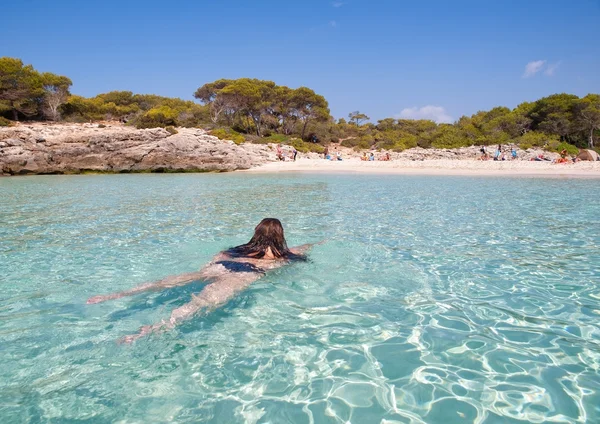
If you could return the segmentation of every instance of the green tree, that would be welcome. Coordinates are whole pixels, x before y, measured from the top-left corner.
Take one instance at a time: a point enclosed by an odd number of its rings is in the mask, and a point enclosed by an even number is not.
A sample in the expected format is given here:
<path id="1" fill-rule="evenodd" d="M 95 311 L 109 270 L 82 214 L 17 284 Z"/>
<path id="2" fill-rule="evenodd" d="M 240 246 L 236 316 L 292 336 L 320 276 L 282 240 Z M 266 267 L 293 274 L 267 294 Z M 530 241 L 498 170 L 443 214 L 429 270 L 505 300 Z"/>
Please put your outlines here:
<path id="1" fill-rule="evenodd" d="M 5 57 L 0 58 L 0 106 L 3 110 L 12 112 L 14 121 L 19 119 L 19 113 L 28 117 L 38 114 L 39 104 L 44 93 L 41 76 L 31 65 L 25 66 L 20 59 Z"/>
<path id="2" fill-rule="evenodd" d="M 411 134 L 416 135 L 421 135 L 427 133 L 431 133 L 437 129 L 437 124 L 430 120 L 419 120 L 399 119 L 396 124 L 398 129 Z"/>
<path id="3" fill-rule="evenodd" d="M 365 114 L 358 111 L 354 111 L 354 112 L 349 113 L 348 117 L 349 117 L 350 122 L 355 124 L 356 126 L 360 126 L 362 122 L 368 121 L 370 118 Z"/>
<path id="4" fill-rule="evenodd" d="M 283 133 L 287 135 L 291 134 L 297 121 L 297 117 L 294 113 L 294 90 L 293 90 L 286 86 L 279 86 L 275 88 L 274 114 L 277 118 L 280 124 Z"/>
<path id="5" fill-rule="evenodd" d="M 576 121 L 584 131 L 588 132 L 588 145 L 591 150 L 595 147 L 594 138 L 594 133 L 596 130 L 600 130 L 600 95 L 596 94 L 589 94 L 577 102 L 576 107 Z"/>
<path id="6" fill-rule="evenodd" d="M 292 103 L 293 113 L 303 124 L 301 134 L 301 138 L 304 139 L 308 123 L 312 120 L 319 120 L 324 121 L 328 119 L 330 115 L 327 102 L 323 96 L 317 94 L 312 90 L 306 87 L 301 87 L 292 91 Z"/>
<path id="7" fill-rule="evenodd" d="M 377 129 L 381 131 L 386 131 L 393 130 L 396 124 L 396 119 L 392 118 L 384 118 L 386 119 L 379 120 L 377 124 Z"/>
<path id="8" fill-rule="evenodd" d="M 529 116 L 533 119 L 533 128 L 546 133 L 559 135 L 562 141 L 570 141 L 572 135 L 575 129 L 573 125 L 574 119 L 574 107 L 578 97 L 574 95 L 564 94 L 556 94 L 537 100 Z"/>
<path id="9" fill-rule="evenodd" d="M 455 125 L 460 131 L 464 138 L 469 141 L 472 145 L 477 144 L 487 144 L 486 140 L 481 130 L 475 126 L 471 117 L 462 116 L 455 124 Z"/>
<path id="10" fill-rule="evenodd" d="M 455 126 L 451 124 L 440 124 L 433 135 L 432 146 L 436 148 L 456 148 L 466 146 L 472 144 L 463 137 L 459 129 Z"/>
<path id="11" fill-rule="evenodd" d="M 256 131 L 256 135 L 261 137 L 262 119 L 265 114 L 272 112 L 275 94 L 275 84 L 271 81 L 264 81 L 255 79 L 241 78 L 226 86 L 218 92 L 218 96 L 223 96 L 226 103 L 238 111 L 252 120 Z"/>
<path id="12" fill-rule="evenodd" d="M 65 103 L 69 95 L 69 88 L 72 84 L 71 80 L 65 76 L 61 76 L 50 73 L 43 73 L 41 76 L 44 93 L 43 98 L 43 106 L 42 111 L 45 117 L 51 120 L 56 121 L 60 119 L 60 113 L 59 109 L 61 105 Z"/>
<path id="13" fill-rule="evenodd" d="M 512 112 L 514 116 L 514 121 L 518 131 L 521 136 L 532 129 L 533 121 L 531 115 L 535 107 L 535 103 L 529 102 L 525 102 L 518 105 Z"/>
<path id="14" fill-rule="evenodd" d="M 210 112 L 210 117 L 213 123 L 217 123 L 221 115 L 231 116 L 233 111 L 232 110 L 233 105 L 227 103 L 227 96 L 219 96 L 220 91 L 227 86 L 232 84 L 235 80 L 221 79 L 210 83 L 205 84 L 196 90 L 194 97 L 200 100 L 204 104 L 209 106 Z"/>

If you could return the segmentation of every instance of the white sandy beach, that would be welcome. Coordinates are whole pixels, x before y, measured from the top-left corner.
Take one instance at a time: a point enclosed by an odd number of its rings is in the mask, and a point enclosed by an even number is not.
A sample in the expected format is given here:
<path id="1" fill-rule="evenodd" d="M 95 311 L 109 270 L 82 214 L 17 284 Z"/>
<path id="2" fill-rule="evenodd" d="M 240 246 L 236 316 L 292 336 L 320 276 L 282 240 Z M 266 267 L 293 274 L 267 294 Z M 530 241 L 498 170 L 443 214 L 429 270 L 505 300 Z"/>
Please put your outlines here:
<path id="1" fill-rule="evenodd" d="M 523 161 L 489 161 L 467 160 L 453 160 L 447 159 L 414 161 L 408 160 L 376 161 L 369 162 L 354 158 L 341 161 L 332 161 L 321 159 L 313 159 L 301 158 L 294 162 L 273 162 L 241 172 L 260 173 L 301 172 L 317 172 L 383 174 L 418 175 L 509 176 L 509 177 L 522 176 L 600 178 L 600 162 L 583 162 L 564 164 L 556 164 L 549 162 Z"/>

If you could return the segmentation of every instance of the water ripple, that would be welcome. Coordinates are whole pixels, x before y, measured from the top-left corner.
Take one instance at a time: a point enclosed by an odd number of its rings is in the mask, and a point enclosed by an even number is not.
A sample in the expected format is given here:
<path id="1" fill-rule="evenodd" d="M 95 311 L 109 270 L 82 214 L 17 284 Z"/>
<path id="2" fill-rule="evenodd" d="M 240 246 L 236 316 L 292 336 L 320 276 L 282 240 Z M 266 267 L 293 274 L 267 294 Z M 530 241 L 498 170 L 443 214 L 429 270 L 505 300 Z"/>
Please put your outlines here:
<path id="1" fill-rule="evenodd" d="M 600 422 L 600 230 L 600 188 L 594 180 L 568 180 L 320 175 L 244 176 L 236 175 L 113 175 L 15 178 L 0 179 L 0 362 L 0 415 L 5 423 L 88 421 L 96 422 L 315 423 L 409 423 Z M 275 271 L 212 315 L 196 318 L 169 333 L 151 335 L 129 347 L 114 341 L 144 324 L 159 321 L 203 284 L 96 305 L 84 305 L 90 295 L 126 289 L 141 282 L 197 269 L 219 250 L 246 241 L 255 223 L 268 214 L 283 220 L 290 245 L 328 240 L 313 250 L 310 262 Z"/>

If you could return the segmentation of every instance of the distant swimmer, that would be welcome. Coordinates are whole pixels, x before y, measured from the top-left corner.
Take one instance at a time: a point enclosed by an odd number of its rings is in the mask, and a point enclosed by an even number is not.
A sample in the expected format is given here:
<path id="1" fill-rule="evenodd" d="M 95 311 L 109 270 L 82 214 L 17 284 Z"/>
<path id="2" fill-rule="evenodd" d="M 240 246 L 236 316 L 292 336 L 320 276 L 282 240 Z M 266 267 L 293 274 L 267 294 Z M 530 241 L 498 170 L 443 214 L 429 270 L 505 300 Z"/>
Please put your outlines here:
<path id="1" fill-rule="evenodd" d="M 145 284 L 123 292 L 96 296 L 87 300 L 88 305 L 149 291 L 155 291 L 185 285 L 194 281 L 202 280 L 209 282 L 198 295 L 193 294 L 190 302 L 172 311 L 170 318 L 155 324 L 141 327 L 139 333 L 124 337 L 121 341 L 128 343 L 153 332 L 171 329 L 181 322 L 192 317 L 200 311 L 207 312 L 225 303 L 252 283 L 264 276 L 266 272 L 278 268 L 296 261 L 306 261 L 305 253 L 314 245 L 306 244 L 288 249 L 284 234 L 284 230 L 280 220 L 273 218 L 265 218 L 256 226 L 253 237 L 248 243 L 221 252 L 199 271 L 180 275 L 167 277 L 159 281 Z"/>

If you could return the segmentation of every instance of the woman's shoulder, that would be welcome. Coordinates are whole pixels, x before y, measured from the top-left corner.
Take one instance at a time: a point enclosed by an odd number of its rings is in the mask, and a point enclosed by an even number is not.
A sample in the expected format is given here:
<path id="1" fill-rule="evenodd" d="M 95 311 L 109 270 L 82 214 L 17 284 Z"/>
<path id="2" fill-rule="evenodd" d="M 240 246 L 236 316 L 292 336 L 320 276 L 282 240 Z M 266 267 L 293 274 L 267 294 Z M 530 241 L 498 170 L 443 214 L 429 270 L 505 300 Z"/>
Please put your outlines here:
<path id="1" fill-rule="evenodd" d="M 233 257 L 227 252 L 229 251 L 222 251 L 213 257 L 212 262 L 216 262 L 224 260 L 229 260 Z"/>

